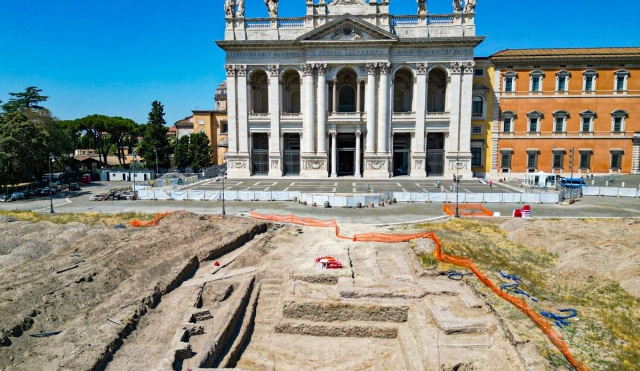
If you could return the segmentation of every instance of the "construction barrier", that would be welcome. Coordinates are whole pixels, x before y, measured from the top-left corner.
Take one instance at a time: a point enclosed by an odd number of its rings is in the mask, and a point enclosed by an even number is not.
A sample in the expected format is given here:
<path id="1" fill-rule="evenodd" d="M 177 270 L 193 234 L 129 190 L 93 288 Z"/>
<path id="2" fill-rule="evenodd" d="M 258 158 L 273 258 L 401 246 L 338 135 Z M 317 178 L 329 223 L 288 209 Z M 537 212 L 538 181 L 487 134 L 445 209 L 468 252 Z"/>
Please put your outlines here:
<path id="1" fill-rule="evenodd" d="M 170 214 L 172 213 L 170 212 L 166 212 L 164 213 L 158 213 L 152 220 L 147 222 L 143 222 L 136 220 L 129 221 L 133 228 L 134 227 L 145 227 L 156 226 L 159 220 L 160 220 Z"/>
<path id="2" fill-rule="evenodd" d="M 480 204 L 458 204 L 458 215 L 463 216 L 483 217 L 488 216 L 493 216 L 493 211 L 489 210 Z M 443 204 L 443 210 L 447 215 L 452 216 L 456 215 L 456 204 Z"/>
<path id="3" fill-rule="evenodd" d="M 546 319 L 530 307 L 523 298 L 517 298 L 504 292 L 480 271 L 470 258 L 448 255 L 442 251 L 441 243 L 434 232 L 423 232 L 412 234 L 395 234 L 377 233 L 357 234 L 352 237 L 340 235 L 339 228 L 336 220 L 322 220 L 310 218 L 300 218 L 292 214 L 281 216 L 273 214 L 263 215 L 251 210 L 251 216 L 256 219 L 284 222 L 301 225 L 309 226 L 334 227 L 336 236 L 343 239 L 351 239 L 352 241 L 393 243 L 406 242 L 420 238 L 428 238 L 434 241 L 435 245 L 434 255 L 437 260 L 468 269 L 486 286 L 495 294 L 513 305 L 533 321 L 543 332 L 576 370 L 583 371 L 589 371 L 588 367 L 575 359 L 560 334 L 554 330 Z"/>
<path id="4" fill-rule="evenodd" d="M 638 195 L 638 189 L 632 188 L 619 188 L 618 191 L 618 197 L 637 197 Z"/>
<path id="5" fill-rule="evenodd" d="M 557 203 L 561 202 L 559 194 L 549 193 L 551 194 L 540 194 L 539 197 L 540 203 L 545 204 L 553 203 Z"/>

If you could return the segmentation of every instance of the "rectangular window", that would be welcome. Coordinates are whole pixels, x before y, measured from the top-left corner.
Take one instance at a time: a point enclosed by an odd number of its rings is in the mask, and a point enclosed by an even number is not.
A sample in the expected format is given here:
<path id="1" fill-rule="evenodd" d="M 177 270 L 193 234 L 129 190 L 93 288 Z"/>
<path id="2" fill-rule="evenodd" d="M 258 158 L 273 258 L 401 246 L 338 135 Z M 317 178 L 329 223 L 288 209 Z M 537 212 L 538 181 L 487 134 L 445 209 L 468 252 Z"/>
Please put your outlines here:
<path id="1" fill-rule="evenodd" d="M 540 90 L 540 77 L 532 77 L 532 82 L 531 91 L 534 92 L 539 92 Z"/>
<path id="2" fill-rule="evenodd" d="M 501 157 L 501 168 L 505 169 L 505 168 L 507 169 L 511 167 L 510 161 L 511 159 L 511 154 L 509 153 L 503 153 Z"/>
<path id="3" fill-rule="evenodd" d="M 472 126 L 472 134 L 482 134 L 482 126 Z"/>
<path id="4" fill-rule="evenodd" d="M 555 126 L 554 130 L 556 133 L 560 133 L 564 132 L 564 119 L 562 118 L 555 118 Z"/>
<path id="5" fill-rule="evenodd" d="M 594 77 L 592 76 L 586 76 L 585 79 L 585 91 L 593 91 L 593 81 Z"/>
<path id="6" fill-rule="evenodd" d="M 482 69 L 475 69 L 474 72 L 474 76 L 480 77 L 484 76 L 484 70 Z"/>
<path id="7" fill-rule="evenodd" d="M 567 91 L 566 90 L 566 77 L 559 77 L 558 80 L 558 91 L 561 92 Z"/>
<path id="8" fill-rule="evenodd" d="M 505 80 L 505 91 L 508 92 L 513 92 L 513 78 L 511 77 L 506 77 Z"/>
<path id="9" fill-rule="evenodd" d="M 621 167 L 621 160 L 622 154 L 618 152 L 615 152 L 611 154 L 611 169 L 614 170 L 619 170 Z"/>
<path id="10" fill-rule="evenodd" d="M 538 131 L 538 118 L 530 118 L 529 132 L 534 133 Z"/>
<path id="11" fill-rule="evenodd" d="M 508 133 L 512 131 L 511 128 L 512 119 L 510 118 L 507 118 L 503 119 L 503 132 Z"/>
<path id="12" fill-rule="evenodd" d="M 527 166 L 529 169 L 533 169 L 537 168 L 537 154 L 528 154 L 527 162 Z"/>
<path id="13" fill-rule="evenodd" d="M 472 104 L 472 116 L 475 117 L 482 117 L 483 115 L 483 101 L 481 100 L 475 100 L 475 98 Z"/>
<path id="14" fill-rule="evenodd" d="M 590 154 L 588 153 L 581 153 L 580 156 L 580 160 L 579 165 L 580 169 L 589 169 L 590 167 Z"/>
<path id="15" fill-rule="evenodd" d="M 228 131 L 228 123 L 224 123 L 223 122 L 222 127 L 221 133 L 227 133 Z"/>
<path id="16" fill-rule="evenodd" d="M 617 133 L 622 131 L 622 118 L 620 117 L 615 117 L 614 119 L 613 132 L 615 132 Z"/>
<path id="17" fill-rule="evenodd" d="M 472 147 L 471 150 L 472 158 L 472 162 L 471 166 L 475 167 L 479 167 L 482 166 L 482 148 L 480 147 Z"/>
<path id="18" fill-rule="evenodd" d="M 585 116 L 582 120 L 582 132 L 586 133 L 591 131 L 591 119 L 586 117 Z"/>
<path id="19" fill-rule="evenodd" d="M 553 163 L 552 165 L 553 169 L 562 169 L 563 167 L 563 155 L 561 154 L 553 154 Z"/>
<path id="20" fill-rule="evenodd" d="M 616 91 L 624 91 L 624 84 L 625 80 L 624 76 L 616 76 Z"/>
<path id="21" fill-rule="evenodd" d="M 199 125 L 205 125 L 205 120 L 203 119 L 199 119 Z"/>

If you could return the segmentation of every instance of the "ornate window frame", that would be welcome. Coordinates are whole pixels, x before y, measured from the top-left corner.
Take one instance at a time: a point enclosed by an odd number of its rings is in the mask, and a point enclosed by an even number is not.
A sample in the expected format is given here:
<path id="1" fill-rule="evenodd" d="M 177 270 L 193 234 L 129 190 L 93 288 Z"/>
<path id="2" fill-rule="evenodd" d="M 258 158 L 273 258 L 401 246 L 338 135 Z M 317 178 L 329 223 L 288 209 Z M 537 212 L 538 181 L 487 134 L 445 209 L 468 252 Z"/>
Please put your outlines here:
<path id="1" fill-rule="evenodd" d="M 612 112 L 611 113 L 612 118 L 611 123 L 611 133 L 614 134 L 624 133 L 625 131 L 625 127 L 626 119 L 628 116 L 628 112 L 624 110 L 619 109 Z M 616 130 L 616 126 L 618 119 L 619 121 L 620 126 L 619 130 Z"/>
<path id="2" fill-rule="evenodd" d="M 597 115 L 595 111 L 587 110 L 580 113 L 581 120 L 580 123 L 580 133 L 593 133 L 594 131 L 594 120 Z M 589 126 L 588 131 L 585 131 L 584 128 L 585 120 L 588 120 Z"/>
<path id="3" fill-rule="evenodd" d="M 553 113 L 554 120 L 553 125 L 553 133 L 558 134 L 565 134 L 567 131 L 567 119 L 570 115 L 568 111 L 562 110 L 558 110 Z M 561 131 L 558 131 L 558 124 L 562 124 Z"/>
<path id="4" fill-rule="evenodd" d="M 514 131 L 514 121 L 516 117 L 516 113 L 513 111 L 504 111 L 506 112 L 502 112 L 502 120 L 501 125 L 502 123 L 501 132 L 504 133 L 513 133 Z M 505 127 L 508 122 L 509 128 L 509 130 L 505 130 Z"/>
<path id="5" fill-rule="evenodd" d="M 597 78 L 598 76 L 598 71 L 593 69 L 588 69 L 590 70 L 585 70 L 583 73 L 583 93 L 595 93 L 596 91 Z M 590 77 L 591 81 L 591 86 L 589 90 L 587 90 L 587 82 Z"/>
<path id="6" fill-rule="evenodd" d="M 556 87 L 555 89 L 556 93 L 568 93 L 569 89 L 569 80 L 571 76 L 570 72 L 565 70 L 561 70 L 556 73 Z M 561 81 L 565 82 L 562 85 L 564 86 L 561 86 Z"/>
<path id="7" fill-rule="evenodd" d="M 516 83 L 518 76 L 519 75 L 515 72 L 511 71 L 507 71 L 503 76 L 503 92 L 508 93 L 515 93 L 516 91 Z M 507 90 L 507 82 L 510 81 L 510 85 L 511 85 L 509 90 Z"/>
<path id="8" fill-rule="evenodd" d="M 545 75 L 544 71 L 540 70 L 534 70 L 529 73 L 530 80 L 529 85 L 529 89 L 530 93 L 542 93 L 543 89 L 543 82 Z M 536 83 L 537 80 L 537 85 Z"/>
<path id="9" fill-rule="evenodd" d="M 527 133 L 532 134 L 539 134 L 541 131 L 541 121 L 544 116 L 542 112 L 535 110 L 528 113 L 527 114 L 528 119 L 527 126 Z M 531 130 L 534 119 L 536 124 L 535 131 Z"/>
<path id="10" fill-rule="evenodd" d="M 629 71 L 624 69 L 620 69 L 620 70 L 614 72 L 614 84 L 613 89 L 614 93 L 620 94 L 622 93 L 623 94 L 627 92 L 627 84 L 630 73 Z M 622 89 L 619 89 L 619 79 L 622 79 Z"/>

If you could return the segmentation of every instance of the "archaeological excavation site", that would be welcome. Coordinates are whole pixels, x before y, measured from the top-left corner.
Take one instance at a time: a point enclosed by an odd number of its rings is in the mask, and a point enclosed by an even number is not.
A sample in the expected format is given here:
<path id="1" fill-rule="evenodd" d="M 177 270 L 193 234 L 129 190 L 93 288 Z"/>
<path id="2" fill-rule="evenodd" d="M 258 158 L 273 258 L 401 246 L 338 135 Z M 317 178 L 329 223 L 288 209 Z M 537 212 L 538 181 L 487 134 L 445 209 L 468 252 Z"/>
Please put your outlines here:
<path id="1" fill-rule="evenodd" d="M 358 241 L 338 237 L 330 227 L 306 226 L 247 218 L 196 215 L 186 212 L 175 212 L 146 227 L 89 226 L 79 223 L 54 224 L 46 221 L 31 222 L 0 215 L 0 370 L 198 370 L 221 369 L 260 370 L 502 370 L 556 369 L 536 348 L 535 343 L 520 336 L 507 315 L 500 315 L 483 294 L 462 275 L 454 277 L 430 262 L 435 243 L 427 238 L 395 243 Z M 351 225 L 341 227 L 341 235 L 382 231 L 371 226 Z"/>

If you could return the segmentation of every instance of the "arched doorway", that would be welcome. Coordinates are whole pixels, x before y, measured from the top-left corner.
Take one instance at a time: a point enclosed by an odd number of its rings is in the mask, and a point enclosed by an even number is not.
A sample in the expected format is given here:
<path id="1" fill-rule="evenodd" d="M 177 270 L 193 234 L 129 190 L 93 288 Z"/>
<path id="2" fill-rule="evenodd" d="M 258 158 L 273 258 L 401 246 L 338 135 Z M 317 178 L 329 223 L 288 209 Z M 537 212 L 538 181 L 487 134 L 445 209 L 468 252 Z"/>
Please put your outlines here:
<path id="1" fill-rule="evenodd" d="M 266 73 L 262 70 L 258 70 L 251 74 L 250 83 L 250 99 L 251 103 L 250 108 L 251 112 L 256 113 L 269 113 L 268 100 L 268 77 Z"/>
<path id="2" fill-rule="evenodd" d="M 408 69 L 402 68 L 395 73 L 393 86 L 394 92 L 393 112 L 412 112 L 413 96 L 413 75 Z"/>
<path id="3" fill-rule="evenodd" d="M 283 113 L 301 113 L 300 104 L 300 85 L 301 87 L 300 76 L 297 71 L 289 70 L 283 76 L 283 90 L 282 94 L 283 100 Z"/>

